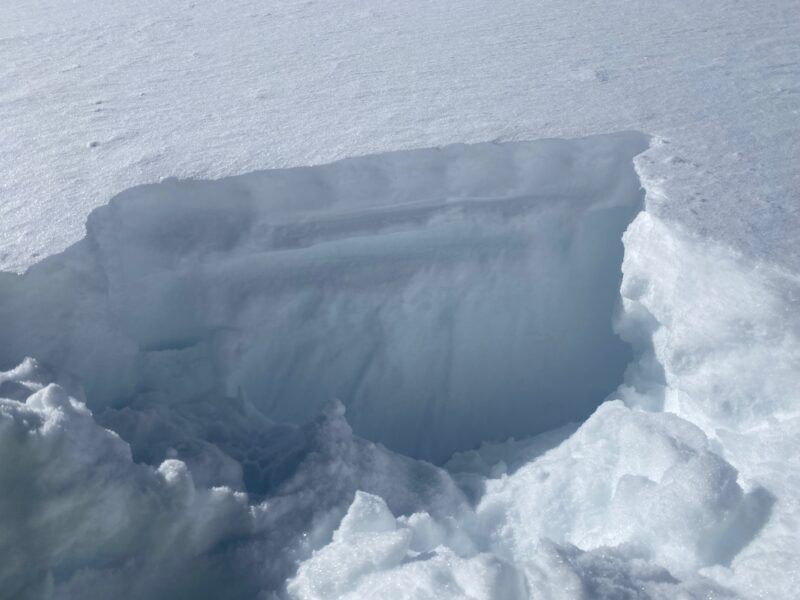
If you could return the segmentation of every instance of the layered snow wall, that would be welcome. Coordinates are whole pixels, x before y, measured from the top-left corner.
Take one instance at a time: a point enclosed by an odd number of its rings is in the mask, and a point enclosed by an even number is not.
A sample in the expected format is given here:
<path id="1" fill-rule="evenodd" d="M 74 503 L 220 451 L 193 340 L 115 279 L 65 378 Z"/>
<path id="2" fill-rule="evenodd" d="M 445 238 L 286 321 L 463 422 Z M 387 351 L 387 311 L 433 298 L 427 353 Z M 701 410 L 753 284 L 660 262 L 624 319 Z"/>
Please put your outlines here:
<path id="1" fill-rule="evenodd" d="M 302 423 L 335 399 L 343 403 L 355 433 L 405 454 L 437 461 L 486 441 L 533 434 L 585 418 L 618 385 L 631 358 L 629 347 L 612 332 L 612 317 L 619 298 L 623 232 L 641 207 L 643 194 L 631 160 L 649 143 L 643 134 L 623 133 L 569 141 L 547 140 L 529 143 L 461 145 L 351 159 L 325 166 L 261 172 L 217 181 L 170 181 L 128 190 L 91 215 L 85 240 L 18 277 L 7 275 L 0 285 L 0 364 L 11 367 L 30 355 L 78 376 L 91 408 L 222 403 L 236 397 L 277 423 Z"/>

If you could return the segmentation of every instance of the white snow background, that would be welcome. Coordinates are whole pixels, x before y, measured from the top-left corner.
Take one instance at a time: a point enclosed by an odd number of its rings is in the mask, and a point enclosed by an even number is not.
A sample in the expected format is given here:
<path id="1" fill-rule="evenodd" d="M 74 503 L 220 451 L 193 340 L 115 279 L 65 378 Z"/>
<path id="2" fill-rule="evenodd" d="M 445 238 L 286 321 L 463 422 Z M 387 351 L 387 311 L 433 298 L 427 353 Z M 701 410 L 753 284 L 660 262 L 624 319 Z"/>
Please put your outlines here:
<path id="1" fill-rule="evenodd" d="M 0 505 L 0 598 L 794 598 L 800 581 L 800 7 L 793 1 L 427 2 L 8 0 L 0 2 Z"/>

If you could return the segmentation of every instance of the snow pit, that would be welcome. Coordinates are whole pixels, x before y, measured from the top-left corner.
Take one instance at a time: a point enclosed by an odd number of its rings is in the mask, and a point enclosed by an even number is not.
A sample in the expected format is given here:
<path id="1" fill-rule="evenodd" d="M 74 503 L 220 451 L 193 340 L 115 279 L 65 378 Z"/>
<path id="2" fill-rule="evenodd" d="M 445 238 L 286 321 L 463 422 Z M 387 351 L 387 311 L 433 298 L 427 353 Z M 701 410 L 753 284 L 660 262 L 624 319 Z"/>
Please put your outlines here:
<path id="1" fill-rule="evenodd" d="M 92 215 L 85 240 L 20 275 L 0 274 L 0 552 L 0 593 L 15 598 L 228 598 L 284 600 L 363 598 L 705 598 L 794 597 L 794 571 L 798 506 L 797 454 L 800 279 L 770 264 L 757 263 L 645 211 L 632 159 L 649 141 L 641 134 L 627 133 L 578 140 L 450 147 L 361 158 L 321 167 L 265 172 L 214 182 L 174 181 L 129 190 Z M 641 176 L 649 195 L 659 194 L 658 182 Z"/>
<path id="2" fill-rule="evenodd" d="M 0 365 L 11 368 L 28 355 L 76 374 L 84 385 L 88 406 L 95 411 L 156 404 L 185 405 L 236 398 L 277 423 L 302 423 L 336 398 L 344 404 L 355 433 L 407 455 L 438 461 L 483 442 L 533 434 L 586 418 L 622 380 L 631 349 L 612 332 L 612 317 L 619 298 L 624 231 L 641 207 L 643 195 L 631 159 L 647 147 L 648 137 L 631 132 L 573 140 L 545 140 L 527 143 L 459 145 L 350 159 L 324 166 L 267 171 L 215 181 L 170 181 L 129 189 L 90 215 L 86 239 L 19 276 L 0 279 Z"/>

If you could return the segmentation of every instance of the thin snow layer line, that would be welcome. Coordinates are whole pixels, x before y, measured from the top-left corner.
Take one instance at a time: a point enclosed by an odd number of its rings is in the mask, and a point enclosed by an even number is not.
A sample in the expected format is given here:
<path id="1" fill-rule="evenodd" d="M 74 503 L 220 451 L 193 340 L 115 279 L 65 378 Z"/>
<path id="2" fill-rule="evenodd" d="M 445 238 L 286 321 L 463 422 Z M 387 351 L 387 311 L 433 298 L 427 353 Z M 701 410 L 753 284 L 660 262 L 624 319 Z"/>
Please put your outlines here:
<path id="1" fill-rule="evenodd" d="M 358 158 L 318 167 L 263 172 L 214 182 L 174 181 L 128 190 L 91 215 L 86 239 L 60 256 L 47 259 L 19 278 L 8 276 L 3 288 L 0 362 L 11 365 L 30 355 L 80 375 L 90 408 L 123 407 L 149 393 L 149 402 L 197 402 L 206 397 L 240 397 L 277 422 L 303 423 L 336 397 L 348 407 L 348 419 L 358 434 L 408 455 L 440 461 L 485 441 L 530 435 L 583 419 L 621 382 L 631 351 L 612 331 L 612 315 L 619 298 L 622 233 L 641 207 L 643 194 L 631 161 L 649 142 L 641 133 L 624 133 L 573 140 L 547 140 L 525 143 L 463 145 Z"/>
<path id="2" fill-rule="evenodd" d="M 800 172 L 795 165 L 800 154 L 800 15 L 795 0 L 633 3 L 625 0 L 587 0 L 582 2 L 507 0 L 500 5 L 477 0 L 405 1 L 375 0 L 366 8 L 361 0 L 326 2 L 241 0 L 180 2 L 107 0 L 100 12 L 90 0 L 5 0 L 0 3 L 0 137 L 0 268 L 19 271 L 81 239 L 87 214 L 121 190 L 169 176 L 216 178 L 270 168 L 324 163 L 350 156 L 463 142 L 571 137 L 631 129 L 648 131 L 671 142 L 648 152 L 648 173 L 661 180 L 671 201 L 653 205 L 662 217 L 676 217 L 691 229 L 723 239 L 747 252 L 800 268 L 796 231 L 800 228 Z"/>

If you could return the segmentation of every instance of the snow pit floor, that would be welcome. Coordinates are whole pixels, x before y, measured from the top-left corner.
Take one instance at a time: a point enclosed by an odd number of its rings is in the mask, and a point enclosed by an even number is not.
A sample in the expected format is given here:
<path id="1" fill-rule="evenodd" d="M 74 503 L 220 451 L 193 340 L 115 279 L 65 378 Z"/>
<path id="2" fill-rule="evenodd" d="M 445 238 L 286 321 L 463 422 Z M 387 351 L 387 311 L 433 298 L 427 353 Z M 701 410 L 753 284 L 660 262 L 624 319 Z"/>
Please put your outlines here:
<path id="1" fill-rule="evenodd" d="M 760 593 L 789 598 L 791 562 L 799 555 L 795 536 L 800 467 L 780 458 L 797 455 L 800 316 L 792 309 L 800 295 L 798 278 L 690 234 L 642 209 L 656 184 L 636 175 L 636 157 L 652 143 L 644 133 L 626 132 L 579 139 L 450 146 L 349 159 L 323 166 L 258 172 L 214 181 L 173 180 L 130 189 L 92 213 L 84 240 L 19 274 L 0 273 L 0 449 L 0 502 L 0 573 L 0 588 L 19 598 L 367 598 L 739 598 Z"/>

